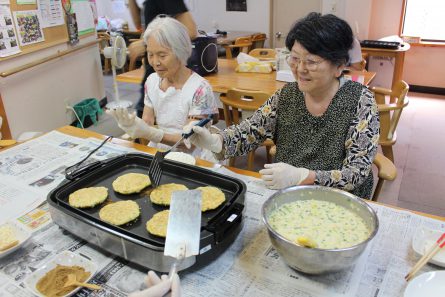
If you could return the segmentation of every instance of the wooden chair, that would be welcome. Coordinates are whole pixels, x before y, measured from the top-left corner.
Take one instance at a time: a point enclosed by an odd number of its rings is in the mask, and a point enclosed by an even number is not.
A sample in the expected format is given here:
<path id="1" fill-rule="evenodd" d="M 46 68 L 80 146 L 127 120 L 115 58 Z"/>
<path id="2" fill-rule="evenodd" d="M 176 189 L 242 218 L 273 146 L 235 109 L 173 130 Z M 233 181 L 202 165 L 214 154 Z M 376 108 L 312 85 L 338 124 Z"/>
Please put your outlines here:
<path id="1" fill-rule="evenodd" d="M 405 81 L 401 80 L 394 84 L 393 89 L 391 90 L 379 87 L 372 87 L 370 91 L 374 92 L 376 103 L 377 103 L 380 117 L 380 134 L 379 143 L 385 156 L 394 162 L 393 150 L 392 147 L 396 142 L 397 138 L 396 131 L 397 126 L 404 107 L 406 107 L 409 103 L 407 95 L 409 89 L 409 85 Z"/>
<path id="2" fill-rule="evenodd" d="M 227 91 L 226 96 L 221 96 L 220 99 L 222 101 L 225 121 L 227 126 L 239 124 L 241 120 L 240 111 L 256 111 L 271 95 L 265 92 L 236 89 L 234 88 Z M 267 162 L 272 163 L 272 157 L 269 152 L 270 148 L 275 145 L 272 140 L 268 139 L 261 144 L 266 146 L 267 156 Z M 255 150 L 248 153 L 247 168 L 249 170 L 253 170 Z M 234 166 L 235 162 L 235 158 L 229 158 L 229 166 Z"/>
<path id="3" fill-rule="evenodd" d="M 276 57 L 276 53 L 275 49 L 267 48 L 258 48 L 251 50 L 249 53 L 249 55 L 260 59 L 275 59 Z"/>
<path id="4" fill-rule="evenodd" d="M 264 48 L 264 46 L 266 38 L 267 38 L 265 33 L 261 33 L 257 34 L 254 34 L 252 37 L 252 45 L 251 49 Z"/>
<path id="5" fill-rule="evenodd" d="M 11 134 L 9 130 L 9 126 L 7 120 L 6 121 L 6 116 L 4 113 L 3 116 L 5 116 L 4 125 L 3 124 L 3 118 L 1 114 L 3 109 L 3 106 L 1 98 L 0 99 L 0 149 L 16 144 L 16 140 L 10 139 L 2 139 L 3 135 L 5 137 L 11 137 Z"/>
<path id="6" fill-rule="evenodd" d="M 128 50 L 129 62 L 128 71 L 130 71 L 136 69 L 136 65 L 138 61 L 143 61 L 144 56 L 146 55 L 146 48 L 145 44 L 143 40 L 140 39 L 135 41 L 131 42 L 127 49 Z"/>
<path id="7" fill-rule="evenodd" d="M 104 52 L 103 52 L 105 47 L 111 46 L 111 36 L 106 32 L 99 32 L 97 33 L 98 39 L 102 40 L 99 43 L 100 50 L 100 54 L 104 61 L 103 70 L 104 73 L 108 73 L 111 69 L 111 59 L 104 56 Z"/>
<path id="8" fill-rule="evenodd" d="M 224 47 L 226 51 L 226 58 L 228 59 L 232 59 L 233 57 L 232 53 L 232 49 L 239 49 L 240 52 L 248 53 L 249 50 L 252 45 L 252 42 L 251 37 L 240 37 L 235 40 L 234 44 L 228 45 L 224 45 Z"/>
<path id="9" fill-rule="evenodd" d="M 380 153 L 377 153 L 373 163 L 376 167 L 378 171 L 377 173 L 378 179 L 377 184 L 374 190 L 371 200 L 373 201 L 377 201 L 381 191 L 383 184 L 385 180 L 389 181 L 393 181 L 397 176 L 397 171 L 396 167 L 393 162 Z M 276 146 L 274 145 L 269 152 L 271 156 L 276 156 Z"/>
<path id="10" fill-rule="evenodd" d="M 378 181 L 376 186 L 372 197 L 372 201 L 377 201 L 381 191 L 383 184 L 384 180 L 393 181 L 397 176 L 397 170 L 394 164 L 391 160 L 387 158 L 383 155 L 379 153 L 377 153 L 373 163 L 377 168 L 378 170 Z"/>

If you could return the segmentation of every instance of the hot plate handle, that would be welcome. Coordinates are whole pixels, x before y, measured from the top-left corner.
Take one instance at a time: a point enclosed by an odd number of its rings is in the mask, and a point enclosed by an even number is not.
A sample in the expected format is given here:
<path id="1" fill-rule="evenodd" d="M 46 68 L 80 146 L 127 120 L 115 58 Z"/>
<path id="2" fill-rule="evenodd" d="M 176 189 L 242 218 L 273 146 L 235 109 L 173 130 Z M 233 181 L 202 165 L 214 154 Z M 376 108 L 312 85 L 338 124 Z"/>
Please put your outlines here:
<path id="1" fill-rule="evenodd" d="M 223 214 L 221 218 L 213 222 L 205 228 L 207 230 L 213 233 L 217 244 L 222 241 L 223 241 L 227 234 L 232 228 L 236 226 L 241 222 L 244 205 L 237 203 L 225 213 Z"/>
<path id="2" fill-rule="evenodd" d="M 74 180 L 98 168 L 106 165 L 111 162 L 121 158 L 125 158 L 125 155 L 121 155 L 116 157 L 107 159 L 100 161 L 96 161 L 79 167 L 77 166 L 72 166 L 72 168 L 66 168 L 69 169 L 65 171 L 65 178 L 68 180 Z"/>
<path id="3" fill-rule="evenodd" d="M 65 178 L 72 181 L 99 167 L 102 165 L 102 161 L 95 161 L 95 162 L 85 165 L 81 167 L 75 168 L 71 171 L 67 171 L 65 174 Z"/>

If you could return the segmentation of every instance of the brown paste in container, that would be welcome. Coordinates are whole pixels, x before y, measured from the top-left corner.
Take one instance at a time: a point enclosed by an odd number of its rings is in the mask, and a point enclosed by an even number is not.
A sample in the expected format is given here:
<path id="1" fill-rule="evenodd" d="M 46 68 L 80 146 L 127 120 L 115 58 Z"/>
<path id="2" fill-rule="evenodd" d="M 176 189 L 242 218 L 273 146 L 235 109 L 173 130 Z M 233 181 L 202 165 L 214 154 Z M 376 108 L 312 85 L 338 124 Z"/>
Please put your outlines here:
<path id="1" fill-rule="evenodd" d="M 84 267 L 76 266 L 71 266 L 57 265 L 56 267 L 48 272 L 38 281 L 36 285 L 36 289 L 42 294 L 49 297 L 56 297 L 63 296 L 67 294 L 73 290 L 77 288 L 76 286 L 63 287 L 67 280 L 67 276 L 70 274 L 75 274 L 77 281 L 82 282 L 86 281 L 90 275 L 90 272 L 85 271 Z"/>

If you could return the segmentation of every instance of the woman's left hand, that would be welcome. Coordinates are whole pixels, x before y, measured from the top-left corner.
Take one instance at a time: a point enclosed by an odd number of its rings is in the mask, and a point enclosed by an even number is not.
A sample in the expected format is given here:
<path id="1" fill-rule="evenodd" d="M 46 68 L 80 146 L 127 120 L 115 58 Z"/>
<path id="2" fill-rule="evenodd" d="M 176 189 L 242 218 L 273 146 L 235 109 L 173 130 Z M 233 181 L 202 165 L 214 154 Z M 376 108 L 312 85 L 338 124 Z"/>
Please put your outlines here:
<path id="1" fill-rule="evenodd" d="M 280 189 L 288 187 L 295 185 L 298 185 L 308 177 L 310 171 L 305 168 L 298 168 L 293 166 L 286 163 L 280 162 L 281 163 L 266 164 L 264 165 L 265 169 L 260 170 L 261 177 L 267 187 L 271 189 Z"/>

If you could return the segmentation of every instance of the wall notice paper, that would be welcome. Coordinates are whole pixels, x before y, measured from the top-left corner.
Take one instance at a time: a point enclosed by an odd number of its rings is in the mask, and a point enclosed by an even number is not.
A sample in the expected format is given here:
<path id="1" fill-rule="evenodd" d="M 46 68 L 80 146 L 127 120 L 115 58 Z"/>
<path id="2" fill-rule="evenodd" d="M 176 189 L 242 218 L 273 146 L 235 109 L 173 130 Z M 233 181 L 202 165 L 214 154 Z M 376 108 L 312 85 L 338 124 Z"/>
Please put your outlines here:
<path id="1" fill-rule="evenodd" d="M 42 28 L 62 25 L 65 23 L 64 18 L 64 11 L 62 5 L 61 0 L 38 0 L 38 9 L 40 13 L 42 22 Z"/>
<path id="2" fill-rule="evenodd" d="M 47 194 L 65 179 L 65 168 L 76 163 L 85 157 L 90 151 L 99 146 L 101 141 L 93 139 L 83 139 L 70 136 L 54 131 L 45 135 L 4 151 L 0 152 L 0 224 L 8 220 L 22 215 L 30 211 L 46 200 Z M 87 160 L 84 164 L 120 155 L 131 150 L 123 147 L 107 143 Z"/>
<path id="3" fill-rule="evenodd" d="M 0 5 L 0 57 L 4 57 L 8 56 L 13 55 L 20 52 L 18 45 L 17 36 L 14 27 L 9 5 Z"/>
<path id="4" fill-rule="evenodd" d="M 44 37 L 42 29 L 41 24 L 40 16 L 37 10 L 33 10 L 31 11 L 18 11 L 14 12 L 15 22 L 17 31 L 19 37 L 20 45 L 23 46 L 40 42 L 44 41 Z"/>
<path id="5" fill-rule="evenodd" d="M 305 275 L 290 268 L 285 264 L 271 244 L 261 217 L 261 207 L 264 202 L 274 191 L 265 188 L 261 180 L 236 174 L 222 167 L 214 171 L 241 179 L 247 184 L 247 190 L 245 200 L 244 227 L 234 242 L 217 258 L 201 268 L 192 268 L 181 274 L 181 295 L 185 297 L 222 297 L 231 296 L 254 297 L 291 297 L 402 297 L 407 283 L 403 277 L 418 260 L 411 247 L 411 243 L 413 236 L 419 228 L 429 228 L 445 231 L 445 222 L 377 204 L 370 204 L 376 211 L 379 218 L 380 226 L 378 233 L 356 264 L 351 268 L 341 272 L 318 276 Z M 61 229 L 51 221 L 46 222 L 49 217 L 44 215 L 48 208 L 44 206 L 15 220 L 34 233 L 31 240 L 15 253 L 0 259 L 0 297 L 33 296 L 24 284 L 24 280 L 34 271 L 55 255 L 66 250 L 88 258 L 98 266 L 98 270 L 90 282 L 102 286 L 102 290 L 94 292 L 82 288 L 76 296 L 117 296 L 122 297 L 145 288 L 144 281 L 147 269 L 141 268 L 101 250 Z M 67 150 L 70 143 L 78 145 L 68 149 L 75 152 L 84 141 L 65 135 Z M 428 264 L 423 267 L 421 272 L 437 270 L 436 266 Z M 52 134 L 53 140 L 62 134 Z"/>
<path id="6" fill-rule="evenodd" d="M 72 6 L 72 12 L 76 14 L 76 18 L 77 22 L 79 36 L 94 32 L 95 31 L 95 27 L 93 9 L 88 0 L 71 0 Z"/>
<path id="7" fill-rule="evenodd" d="M 17 0 L 17 5 L 34 5 L 36 4 L 36 0 Z"/>

